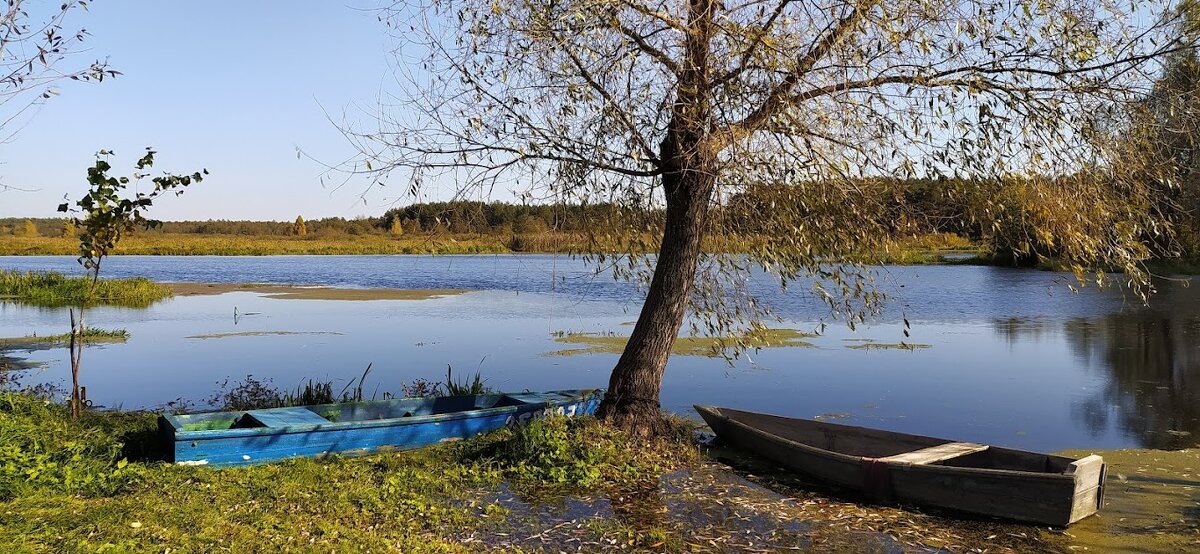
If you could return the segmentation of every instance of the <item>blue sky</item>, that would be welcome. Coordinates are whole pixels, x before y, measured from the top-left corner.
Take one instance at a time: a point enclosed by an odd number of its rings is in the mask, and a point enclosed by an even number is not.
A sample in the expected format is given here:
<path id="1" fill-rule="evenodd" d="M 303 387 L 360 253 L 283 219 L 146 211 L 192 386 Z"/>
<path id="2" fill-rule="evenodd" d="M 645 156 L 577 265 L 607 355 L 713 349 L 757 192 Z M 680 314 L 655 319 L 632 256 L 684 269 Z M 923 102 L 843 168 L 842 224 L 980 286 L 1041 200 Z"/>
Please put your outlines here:
<path id="1" fill-rule="evenodd" d="M 371 192 L 366 203 L 359 197 L 366 183 L 354 181 L 337 191 L 320 184 L 321 165 L 297 157 L 297 147 L 321 160 L 337 162 L 353 153 L 323 112 L 340 119 L 343 112 L 361 113 L 357 106 L 371 107 L 381 89 L 393 88 L 387 52 L 392 41 L 370 8 L 372 1 L 248 1 L 138 2 L 97 0 L 87 12 L 75 11 L 67 25 L 85 27 L 91 34 L 85 51 L 66 63 L 78 66 L 104 56 L 123 76 L 97 85 L 68 82 L 59 87 L 61 95 L 48 101 L 9 144 L 0 145 L 0 182 L 33 192 L 0 191 L 0 217 L 54 217 L 65 193 L 77 199 L 87 187 L 84 178 L 97 150 L 111 149 L 115 175 L 127 175 L 145 147 L 153 146 L 159 153 L 156 169 L 185 173 L 207 167 L 212 176 L 180 197 L 164 198 L 151 212 L 160 219 L 294 219 L 299 213 L 306 217 L 378 215 L 396 200 L 393 193 Z M 36 9 L 44 13 L 51 2 Z"/>

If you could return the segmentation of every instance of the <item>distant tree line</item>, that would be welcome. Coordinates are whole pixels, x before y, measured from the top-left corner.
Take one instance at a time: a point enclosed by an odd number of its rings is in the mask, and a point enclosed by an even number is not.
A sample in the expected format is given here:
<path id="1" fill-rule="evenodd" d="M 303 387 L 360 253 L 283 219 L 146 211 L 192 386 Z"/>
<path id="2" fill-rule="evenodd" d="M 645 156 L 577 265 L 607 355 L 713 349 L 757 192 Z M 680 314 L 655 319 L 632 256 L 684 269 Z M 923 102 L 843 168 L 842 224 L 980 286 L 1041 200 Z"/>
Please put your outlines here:
<path id="1" fill-rule="evenodd" d="M 1060 255 L 1057 245 L 1032 232 L 1040 223 L 1039 200 L 1029 195 L 1053 186 L 1070 192 L 1073 176 L 1040 178 L 981 180 L 875 178 L 862 180 L 849 196 L 829 196 L 829 188 L 815 182 L 804 187 L 764 187 L 745 189 L 722 199 L 712 223 L 746 241 L 771 232 L 758 226 L 763 214 L 782 205 L 795 206 L 793 220 L 819 226 L 831 212 L 852 207 L 870 220 L 890 222 L 880 240 L 934 233 L 956 234 L 986 247 L 1001 264 L 1028 265 Z M 613 229 L 640 229 L 652 233 L 662 226 L 663 214 L 660 209 L 632 208 L 610 203 L 585 204 L 513 204 L 501 202 L 456 201 L 415 204 L 394 208 L 377 217 L 305 219 L 301 214 L 293 221 L 261 221 L 221 220 L 163 222 L 161 227 L 139 233 L 164 234 L 271 236 L 316 239 L 360 236 L 485 235 L 501 238 L 521 251 L 519 238 L 557 233 L 580 235 L 603 235 Z M 1182 179 L 1182 186 L 1173 189 L 1171 219 L 1179 229 L 1170 245 L 1146 236 L 1146 243 L 1158 257 L 1200 257 L 1200 217 L 1196 211 L 1197 179 Z M 75 230 L 62 219 L 0 218 L 0 236 L 74 237 Z M 1140 205 L 1131 198 L 1129 210 L 1167 209 L 1160 206 Z M 982 213 L 998 205 L 1004 207 L 1004 214 Z M 1097 228 L 1092 231 L 1099 236 L 1114 230 Z"/>

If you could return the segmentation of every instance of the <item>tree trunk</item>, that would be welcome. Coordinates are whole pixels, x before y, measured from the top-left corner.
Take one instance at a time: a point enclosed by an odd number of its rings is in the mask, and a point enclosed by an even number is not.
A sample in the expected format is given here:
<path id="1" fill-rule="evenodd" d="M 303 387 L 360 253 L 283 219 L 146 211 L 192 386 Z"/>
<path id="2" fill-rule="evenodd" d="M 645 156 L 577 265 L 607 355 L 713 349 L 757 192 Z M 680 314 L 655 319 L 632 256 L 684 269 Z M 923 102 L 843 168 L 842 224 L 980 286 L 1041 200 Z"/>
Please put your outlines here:
<path id="1" fill-rule="evenodd" d="M 715 181 L 713 172 L 689 169 L 663 175 L 663 182 L 667 200 L 665 229 L 648 293 L 639 317 L 623 353 L 612 372 L 607 393 L 598 410 L 598 417 L 614 425 L 639 435 L 664 434 L 667 430 L 660 411 L 659 395 L 665 367 L 685 316 L 697 269 L 710 199 Z"/>
<path id="2" fill-rule="evenodd" d="M 685 57 L 675 90 L 675 100 L 666 134 L 659 148 L 659 165 L 666 202 L 665 228 L 648 294 L 631 336 L 611 375 L 608 391 L 596 415 L 609 423 L 639 435 L 661 434 L 668 431 L 660 410 L 659 396 L 665 367 L 683 321 L 694 284 L 710 202 L 716 182 L 716 156 L 706 141 L 712 128 L 711 92 L 712 88 L 710 56 L 715 29 L 714 14 L 719 3 L 714 0 L 688 0 L 688 29 L 684 43 Z"/>

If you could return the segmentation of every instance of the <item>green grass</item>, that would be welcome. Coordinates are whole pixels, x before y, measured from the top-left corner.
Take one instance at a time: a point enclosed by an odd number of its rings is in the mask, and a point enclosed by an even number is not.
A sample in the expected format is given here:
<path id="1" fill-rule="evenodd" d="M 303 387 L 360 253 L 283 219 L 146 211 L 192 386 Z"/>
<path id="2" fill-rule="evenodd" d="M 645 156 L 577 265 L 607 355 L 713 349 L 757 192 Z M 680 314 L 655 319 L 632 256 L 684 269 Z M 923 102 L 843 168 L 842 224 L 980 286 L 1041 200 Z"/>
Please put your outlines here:
<path id="1" fill-rule="evenodd" d="M 91 279 L 84 277 L 69 277 L 57 272 L 22 272 L 15 270 L 0 270 L 0 298 L 7 298 L 23 303 L 49 307 L 77 306 L 90 298 L 89 305 L 110 305 L 126 307 L 147 307 L 158 301 L 173 296 L 169 288 L 145 278 L 102 279 L 97 282 L 94 294 L 89 295 Z"/>
<path id="2" fill-rule="evenodd" d="M 71 337 L 69 333 L 63 333 L 54 335 L 0 338 L 0 350 L 6 349 L 26 347 L 65 345 L 69 343 Z M 130 334 L 124 329 L 106 329 L 94 327 L 87 327 L 82 335 L 84 343 L 117 342 L 125 342 Z"/>
<path id="3" fill-rule="evenodd" d="M 91 413 L 72 421 L 63 406 L 26 394 L 0 392 L 0 552 L 174 551 L 271 552 L 290 549 L 300 551 L 457 552 L 471 550 L 460 541 L 470 533 L 503 525 L 507 510 L 486 496 L 504 481 L 521 490 L 625 491 L 657 485 L 660 474 L 695 461 L 699 453 L 684 441 L 636 441 L 589 418 L 543 420 L 519 429 L 507 429 L 476 439 L 415 451 L 356 458 L 304 459 L 258 466 L 218 470 L 136 460 L 155 447 L 155 416 L 141 413 Z"/>

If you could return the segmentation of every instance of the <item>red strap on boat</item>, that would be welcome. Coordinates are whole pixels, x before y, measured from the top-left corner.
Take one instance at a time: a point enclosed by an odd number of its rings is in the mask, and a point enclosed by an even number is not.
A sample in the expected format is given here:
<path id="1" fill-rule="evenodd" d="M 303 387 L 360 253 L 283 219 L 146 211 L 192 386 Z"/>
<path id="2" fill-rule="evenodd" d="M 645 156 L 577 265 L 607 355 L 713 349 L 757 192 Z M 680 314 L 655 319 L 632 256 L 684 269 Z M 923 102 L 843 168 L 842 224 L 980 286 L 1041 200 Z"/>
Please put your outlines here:
<path id="1" fill-rule="evenodd" d="M 881 459 L 865 457 L 862 460 L 864 491 L 869 497 L 878 501 L 891 501 L 894 497 L 894 493 L 889 464 Z"/>

